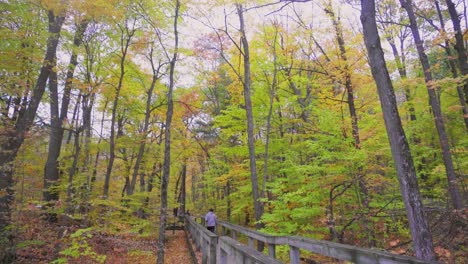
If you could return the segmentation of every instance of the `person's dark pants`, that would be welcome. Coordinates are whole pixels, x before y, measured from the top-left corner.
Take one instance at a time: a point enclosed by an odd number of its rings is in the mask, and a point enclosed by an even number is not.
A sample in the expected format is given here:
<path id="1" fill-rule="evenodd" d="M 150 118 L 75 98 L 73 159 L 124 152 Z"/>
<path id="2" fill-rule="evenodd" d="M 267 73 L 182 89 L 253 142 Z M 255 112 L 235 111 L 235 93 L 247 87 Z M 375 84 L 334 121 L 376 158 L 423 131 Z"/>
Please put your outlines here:
<path id="1" fill-rule="evenodd" d="M 207 226 L 207 229 L 212 232 L 214 233 L 215 231 L 215 226 Z"/>

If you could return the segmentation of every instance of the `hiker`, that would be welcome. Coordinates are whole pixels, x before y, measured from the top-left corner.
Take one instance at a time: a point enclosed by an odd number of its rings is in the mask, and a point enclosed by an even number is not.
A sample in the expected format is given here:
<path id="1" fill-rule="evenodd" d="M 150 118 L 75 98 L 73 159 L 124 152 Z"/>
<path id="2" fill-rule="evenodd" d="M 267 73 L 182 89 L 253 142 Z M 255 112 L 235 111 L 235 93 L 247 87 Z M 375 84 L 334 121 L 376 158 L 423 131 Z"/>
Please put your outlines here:
<path id="1" fill-rule="evenodd" d="M 206 214 L 205 219 L 205 223 L 207 227 L 207 229 L 211 231 L 211 232 L 215 232 L 215 228 L 217 223 L 217 218 L 215 214 L 213 209 L 209 209 L 209 212 Z"/>

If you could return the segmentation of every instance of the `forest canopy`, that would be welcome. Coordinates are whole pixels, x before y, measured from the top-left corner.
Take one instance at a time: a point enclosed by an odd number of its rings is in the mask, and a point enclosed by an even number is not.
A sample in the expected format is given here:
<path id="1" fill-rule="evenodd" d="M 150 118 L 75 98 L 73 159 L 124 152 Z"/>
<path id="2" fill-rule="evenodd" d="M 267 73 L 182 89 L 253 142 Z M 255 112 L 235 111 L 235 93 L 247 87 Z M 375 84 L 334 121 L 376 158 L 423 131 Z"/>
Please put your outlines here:
<path id="1" fill-rule="evenodd" d="M 153 257 L 164 262 L 164 228 L 172 211 L 202 216 L 212 207 L 219 218 L 275 235 L 296 235 L 412 255 L 422 259 L 458 263 L 466 256 L 468 143 L 468 115 L 467 10 L 465 1 L 451 0 L 272 1 L 110 0 L 0 0 L 0 259 L 7 263 L 22 257 L 18 250 L 39 244 L 23 244 L 27 215 L 35 212 L 51 223 L 65 219 L 80 226 L 74 238 L 69 234 L 50 260 L 77 258 L 69 253 L 78 236 L 84 237 L 93 230 L 110 234 L 134 234 L 160 241 Z M 97 262 L 106 261 L 98 254 L 85 256 Z"/>

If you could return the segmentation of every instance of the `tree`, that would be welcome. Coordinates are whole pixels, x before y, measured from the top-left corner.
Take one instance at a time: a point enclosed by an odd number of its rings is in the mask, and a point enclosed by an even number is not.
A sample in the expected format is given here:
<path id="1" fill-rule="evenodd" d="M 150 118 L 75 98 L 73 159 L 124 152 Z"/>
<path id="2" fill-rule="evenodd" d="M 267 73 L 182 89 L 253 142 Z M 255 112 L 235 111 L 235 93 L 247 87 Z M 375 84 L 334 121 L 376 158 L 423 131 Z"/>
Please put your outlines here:
<path id="1" fill-rule="evenodd" d="M 49 75 L 52 72 L 61 30 L 65 17 L 66 10 L 61 6 L 58 8 L 48 10 L 48 22 L 49 36 L 47 42 L 47 47 L 42 66 L 30 99 L 23 114 L 18 116 L 17 120 L 8 121 L 4 122 L 1 134 L 0 169 L 0 229 L 1 237 L 5 238 L 9 238 L 6 227 L 10 224 L 11 208 L 14 197 L 13 183 L 13 163 L 17 155 L 19 149 L 23 143 L 29 130 L 33 124 L 40 101 L 44 92 Z M 0 258 L 8 262 L 11 256 L 11 252 L 4 251 L 11 249 L 7 246 L 2 246 L 2 250 Z"/>
<path id="2" fill-rule="evenodd" d="M 165 231 L 167 219 L 167 196 L 170 173 L 171 161 L 171 126 L 173 111 L 173 92 L 175 84 L 175 70 L 178 54 L 179 41 L 178 24 L 180 7 L 181 5 L 179 0 L 175 0 L 173 29 L 174 37 L 174 47 L 172 57 L 170 61 L 169 76 L 169 81 L 167 97 L 167 108 L 165 125 L 164 144 L 164 156 L 163 173 L 161 181 L 161 204 L 160 211 L 158 244 L 157 259 L 157 264 L 164 264 Z"/>
<path id="3" fill-rule="evenodd" d="M 57 81 L 56 72 L 54 75 L 54 80 L 49 80 L 50 85 L 49 87 L 51 100 L 50 102 L 51 124 L 49 139 L 49 147 L 47 160 L 44 171 L 44 200 L 48 201 L 57 200 L 58 198 L 58 193 L 50 188 L 54 186 L 59 178 L 59 165 L 58 160 L 60 153 L 64 131 L 63 125 L 67 118 L 68 111 L 75 69 L 78 63 L 78 56 L 77 49 L 81 44 L 84 33 L 88 24 L 88 20 L 84 20 L 76 25 L 76 30 L 73 42 L 72 53 L 68 67 L 65 84 L 60 111 L 59 113 Z"/>
<path id="4" fill-rule="evenodd" d="M 399 116 L 394 92 L 391 80 L 387 69 L 385 60 L 378 33 L 375 17 L 375 4 L 374 0 L 361 0 L 361 20 L 363 28 L 364 38 L 369 57 L 369 63 L 373 77 L 376 82 L 384 117 L 387 133 L 392 151 L 393 160 L 394 159 L 400 185 L 400 191 L 404 201 L 413 241 L 413 246 L 417 257 L 429 261 L 434 260 L 434 252 L 431 234 L 424 213 L 419 191 L 416 174 L 411 154 L 407 140 L 401 124 L 401 120 Z"/>
<path id="5" fill-rule="evenodd" d="M 119 32 L 119 38 L 120 58 L 119 62 L 120 72 L 117 85 L 115 88 L 115 92 L 111 107 L 111 121 L 110 128 L 109 151 L 109 159 L 106 172 L 104 185 L 103 196 L 107 198 L 109 193 L 110 179 L 112 171 L 115 158 L 115 150 L 116 130 L 115 126 L 117 117 L 117 111 L 120 97 L 119 96 L 122 89 L 124 80 L 125 72 L 125 63 L 126 57 L 129 51 L 129 48 L 132 42 L 132 39 L 135 34 L 137 30 L 137 22 L 138 18 L 133 14 L 131 14 L 131 4 L 125 8 L 128 16 L 124 18 L 123 24 L 117 24 Z"/>
<path id="6" fill-rule="evenodd" d="M 410 27 L 412 32 L 418 55 L 424 74 L 427 89 L 429 96 L 429 103 L 431 107 L 434 118 L 435 125 L 438 133 L 440 146 L 442 150 L 442 156 L 445 166 L 448 183 L 448 187 L 454 209 L 459 209 L 463 208 L 463 202 L 460 195 L 455 171 L 452 159 L 452 155 L 450 151 L 450 147 L 445 127 L 445 123 L 443 117 L 441 109 L 440 102 L 436 93 L 437 86 L 434 82 L 431 71 L 428 59 L 424 49 L 423 42 L 420 36 L 411 0 L 400 0 L 401 5 L 407 12 L 410 23 Z"/>
<path id="7" fill-rule="evenodd" d="M 249 45 L 246 34 L 244 16 L 243 17 L 244 11 L 241 3 L 236 3 L 236 9 L 238 14 L 240 26 L 239 30 L 241 35 L 241 40 L 242 48 L 241 52 L 243 57 L 243 61 L 244 73 L 242 82 L 244 95 L 245 107 L 247 119 L 247 126 L 248 142 L 250 166 L 250 174 L 252 186 L 252 190 L 256 223 L 256 228 L 261 229 L 264 225 L 260 222 L 264 209 L 260 199 L 256 162 L 254 131 L 254 125 L 251 95 L 251 80 L 250 57 Z"/>
<path id="8" fill-rule="evenodd" d="M 468 73 L 467 50 L 464 44 L 464 36 L 463 38 L 464 33 L 462 32 L 460 20 L 461 16 L 459 16 L 457 11 L 455 5 L 452 0 L 446 0 L 446 2 L 455 33 L 455 48 L 457 52 L 458 56 L 459 66 L 461 73 L 466 77 Z M 465 101 L 468 105 L 468 80 L 464 80 L 464 85 Z M 466 18 L 466 13 L 465 16 Z"/>
<path id="9" fill-rule="evenodd" d="M 453 78 L 458 78 L 459 76 L 456 65 L 456 60 L 452 54 L 452 50 L 450 46 L 449 39 L 445 38 L 444 43 L 443 49 L 444 49 L 447 56 L 448 63 L 450 68 Z M 465 124 L 466 129 L 468 132 L 468 109 L 466 103 L 464 94 L 462 84 L 457 84 L 457 91 L 459 99 L 460 104 L 462 109 L 462 113 Z M 434 4 L 435 4 L 440 24 L 440 28 L 441 29 L 437 28 L 442 34 L 446 35 L 445 25 L 442 13 L 439 2 L 436 0 Z M 460 68 L 464 67 L 462 61 L 464 60 L 463 56 L 459 56 L 459 62 Z M 459 46 L 458 39 L 456 45 Z M 461 45 L 463 48 L 463 41 Z M 462 52 L 466 52 L 463 49 Z M 453 23 L 456 24 L 456 22 Z M 460 50 L 460 48 L 457 49 Z"/>
<path id="10" fill-rule="evenodd" d="M 408 76 L 407 71 L 407 63 L 405 46 L 405 42 L 411 31 L 406 27 L 401 25 L 403 18 L 394 2 L 383 1 L 378 3 L 382 6 L 378 10 L 378 15 L 380 21 L 378 25 L 382 28 L 386 39 L 391 48 L 401 80 L 406 80 Z M 405 89 L 404 89 L 406 100 L 408 103 L 409 112 L 411 121 L 415 121 L 416 117 L 415 108 L 413 102 L 412 92 L 409 87 L 409 85 L 405 85 Z M 395 19 L 399 19 L 396 22 Z"/>
<path id="11" fill-rule="evenodd" d="M 165 67 L 167 62 L 160 59 L 159 58 L 156 64 L 155 49 L 159 47 L 155 44 L 158 43 L 157 39 L 162 39 L 159 29 L 155 27 L 156 23 L 149 18 L 145 13 L 145 10 L 141 10 L 145 18 L 156 37 L 149 40 L 147 54 L 144 55 L 149 62 L 151 67 L 152 78 L 150 86 L 146 92 L 146 100 L 145 113 L 141 138 L 130 184 L 127 188 L 127 195 L 132 195 L 135 188 L 137 178 L 139 174 L 148 135 L 151 113 L 156 109 L 152 105 L 153 101 L 154 91 L 158 81 L 165 73 Z M 140 180 L 140 191 L 144 192 L 144 177 L 141 173 Z M 165 51 L 165 47 L 160 47 L 161 49 Z"/>

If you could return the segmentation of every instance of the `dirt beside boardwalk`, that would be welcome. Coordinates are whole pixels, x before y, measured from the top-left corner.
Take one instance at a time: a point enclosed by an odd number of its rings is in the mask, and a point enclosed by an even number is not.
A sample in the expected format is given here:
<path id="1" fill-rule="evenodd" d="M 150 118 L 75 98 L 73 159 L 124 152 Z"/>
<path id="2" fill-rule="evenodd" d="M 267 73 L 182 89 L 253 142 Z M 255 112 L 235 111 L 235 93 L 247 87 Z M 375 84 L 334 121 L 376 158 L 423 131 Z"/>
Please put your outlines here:
<path id="1" fill-rule="evenodd" d="M 17 245 L 17 258 L 14 263 L 19 264 L 42 263 L 51 263 L 61 258 L 68 263 L 84 263 L 88 264 L 101 263 L 105 259 L 104 263 L 113 264 L 136 264 L 155 263 L 157 251 L 157 237 L 141 237 L 137 235 L 125 234 L 108 234 L 91 229 L 82 235 L 83 239 L 73 240 L 70 235 L 79 230 L 78 226 L 60 221 L 53 223 L 46 221 L 39 210 L 35 211 L 29 211 L 25 210 L 15 216 L 16 241 Z M 170 264 L 175 264 L 192 263 L 187 245 L 184 231 L 166 231 L 165 263 Z M 67 257 L 60 253 L 73 247 L 73 245 L 78 246 L 82 246 L 79 250 L 75 250 L 75 256 L 71 257 Z"/>

